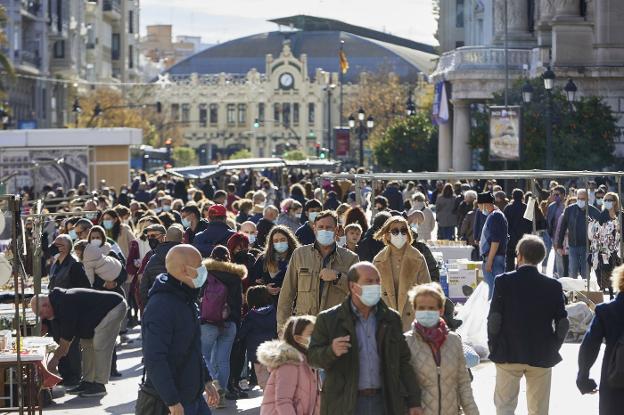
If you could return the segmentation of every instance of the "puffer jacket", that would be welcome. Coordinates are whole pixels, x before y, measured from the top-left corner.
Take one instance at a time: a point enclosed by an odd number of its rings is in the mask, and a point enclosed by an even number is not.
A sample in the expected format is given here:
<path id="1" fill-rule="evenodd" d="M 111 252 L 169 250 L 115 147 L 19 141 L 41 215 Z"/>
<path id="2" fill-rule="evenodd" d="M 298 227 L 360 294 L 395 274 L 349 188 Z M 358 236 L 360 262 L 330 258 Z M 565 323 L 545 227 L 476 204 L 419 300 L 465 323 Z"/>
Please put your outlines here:
<path id="1" fill-rule="evenodd" d="M 324 261 L 319 251 L 313 243 L 294 250 L 289 263 L 279 296 L 277 317 L 278 329 L 279 331 L 291 315 L 316 315 L 320 312 L 342 303 L 349 293 L 347 278 L 347 273 L 350 267 L 358 261 L 358 256 L 345 248 L 336 246 L 335 251 Z M 332 282 L 324 282 L 321 287 L 320 271 L 324 268 L 329 268 L 341 274 L 337 280 Z"/>
<path id="2" fill-rule="evenodd" d="M 93 285 L 96 275 L 105 281 L 114 281 L 119 275 L 122 269 L 122 265 L 120 261 L 108 255 L 111 249 L 111 244 L 105 243 L 102 247 L 98 247 L 90 243 L 88 243 L 85 247 L 82 260 L 86 274 L 91 284 Z"/>
<path id="3" fill-rule="evenodd" d="M 243 302 L 243 297 L 242 282 L 247 276 L 247 270 L 245 266 L 229 262 L 217 261 L 211 258 L 204 260 L 203 264 L 211 275 L 213 275 L 227 287 L 228 294 L 227 297 L 227 303 L 230 309 L 230 314 L 227 320 L 235 323 L 238 327 L 241 321 Z M 204 285 L 200 291 L 200 298 L 202 297 L 206 285 Z"/>
<path id="4" fill-rule="evenodd" d="M 270 375 L 264 392 L 260 415 L 315 415 L 319 413 L 320 405 L 317 377 L 316 373 L 308 364 L 305 357 L 293 347 L 283 341 L 274 340 L 260 344 L 257 351 L 258 361 L 270 370 Z"/>
<path id="5" fill-rule="evenodd" d="M 479 411 L 474 399 L 460 337 L 456 333 L 450 332 L 440 351 L 441 356 L 440 374 L 438 378 L 438 370 L 429 345 L 412 329 L 405 333 L 406 340 L 411 353 L 410 363 L 416 373 L 421 392 L 422 406 L 424 410 L 424 415 L 457 415 L 460 405 L 466 415 L 478 415 Z"/>

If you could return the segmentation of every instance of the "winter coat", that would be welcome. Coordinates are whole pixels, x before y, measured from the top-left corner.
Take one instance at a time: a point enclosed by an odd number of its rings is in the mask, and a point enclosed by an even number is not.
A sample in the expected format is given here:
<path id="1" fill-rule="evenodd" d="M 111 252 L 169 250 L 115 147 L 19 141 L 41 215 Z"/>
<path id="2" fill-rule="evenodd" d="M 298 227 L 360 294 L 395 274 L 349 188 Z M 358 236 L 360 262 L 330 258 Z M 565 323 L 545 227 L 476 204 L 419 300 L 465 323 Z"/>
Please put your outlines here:
<path id="1" fill-rule="evenodd" d="M 315 415 L 319 413 L 320 405 L 317 376 L 316 372 L 309 366 L 304 355 L 288 344 L 283 341 L 276 340 L 263 343 L 258 349 L 258 360 L 271 372 L 264 391 L 260 415 Z"/>
<path id="2" fill-rule="evenodd" d="M 48 289 L 51 291 L 55 287 L 68 289 L 73 288 L 91 288 L 92 284 L 89 280 L 84 269 L 84 265 L 77 261 L 73 255 L 69 254 L 65 258 L 61 264 L 57 256 L 50 269 Z"/>
<path id="3" fill-rule="evenodd" d="M 290 257 L 287 257 L 282 260 L 278 260 L 278 271 L 273 276 L 265 267 L 265 254 L 261 254 L 255 262 L 251 272 L 251 278 L 250 285 L 259 284 L 267 285 L 272 283 L 276 287 L 282 287 L 288 264 Z"/>
<path id="4" fill-rule="evenodd" d="M 349 296 L 339 305 L 321 313 L 317 318 L 308 353 L 308 358 L 311 366 L 324 369 L 326 376 L 321 394 L 321 415 L 355 415 L 355 411 L 358 394 L 359 368 L 358 344 L 355 326 L 355 317 L 351 307 L 351 297 Z M 414 370 L 410 364 L 410 352 L 403 335 L 401 319 L 398 313 L 379 301 L 375 310 L 377 325 L 376 335 L 381 368 L 382 398 L 386 408 L 385 415 L 403 415 L 407 413 L 407 408 L 417 407 L 421 405 L 420 391 Z M 334 338 L 350 335 L 350 344 L 355 345 L 345 354 L 337 358 L 330 347 Z"/>
<path id="5" fill-rule="evenodd" d="M 184 235 L 183 239 L 184 243 L 188 244 L 192 244 L 194 241 L 195 236 L 206 229 L 209 222 L 208 221 L 204 219 L 200 219 L 195 229 L 194 230 L 190 227 L 186 229 Z"/>
<path id="6" fill-rule="evenodd" d="M 509 240 L 507 245 L 509 250 L 515 251 L 516 245 L 523 236 L 532 232 L 532 222 L 528 221 L 524 216 L 527 206 L 523 201 L 514 201 L 506 206 L 503 212 L 507 219 L 508 225 Z"/>
<path id="7" fill-rule="evenodd" d="M 413 286 L 431 282 L 431 279 L 424 256 L 415 248 L 407 244 L 403 247 L 404 252 L 402 256 L 398 288 L 398 292 L 395 292 L 395 288 L 392 271 L 391 249 L 395 249 L 388 245 L 374 258 L 373 263 L 379 271 L 381 278 L 382 294 L 382 298 L 386 305 L 391 308 L 398 311 L 401 315 L 403 331 L 408 330 L 414 319 L 414 314 L 413 307 L 408 298 L 408 292 Z"/>
<path id="8" fill-rule="evenodd" d="M 158 394 L 167 406 L 178 403 L 191 404 L 201 397 L 206 382 L 211 380 L 201 352 L 201 340 L 198 308 L 196 302 L 196 291 L 167 274 L 160 274 L 149 293 L 149 301 L 142 316 L 141 325 L 144 363 L 146 372 L 146 383 L 155 388 Z"/>
<path id="9" fill-rule="evenodd" d="M 108 255 L 111 249 L 111 245 L 107 243 L 100 247 L 96 246 L 89 242 L 85 247 L 82 260 L 86 274 L 92 284 L 94 283 L 96 275 L 105 281 L 114 281 L 119 275 L 122 269 L 122 265 L 120 261 Z"/>
<path id="10" fill-rule="evenodd" d="M 449 197 L 445 197 L 440 195 L 437 199 L 435 204 L 436 208 L 436 220 L 440 227 L 453 227 L 457 225 L 457 215 L 453 212 L 454 208 L 455 198 L 454 196 Z"/>
<path id="11" fill-rule="evenodd" d="M 168 252 L 175 246 L 180 243 L 175 242 L 163 242 L 157 246 L 153 253 L 148 260 L 147 264 L 143 270 L 143 274 L 140 281 L 139 293 L 142 304 L 146 304 L 148 299 L 148 294 L 158 275 L 167 272 L 165 264 L 165 259 Z"/>
<path id="12" fill-rule="evenodd" d="M 603 357 L 599 390 L 599 415 L 612 415 L 621 414 L 624 406 L 624 388 L 612 388 L 607 381 L 608 367 L 616 345 L 624 332 L 624 293 L 619 293 L 614 300 L 608 303 L 597 305 L 595 315 L 579 349 L 579 371 L 576 383 L 588 381 L 590 368 L 597 358 L 604 340 L 606 344 Z"/>
<path id="13" fill-rule="evenodd" d="M 473 209 L 466 214 L 463 219 L 459 229 L 459 239 L 467 242 L 468 245 L 472 245 L 475 243 L 474 234 L 474 226 L 476 215 L 478 211 Z"/>
<path id="14" fill-rule="evenodd" d="M 461 339 L 457 334 L 450 332 L 440 351 L 441 355 L 439 373 L 429 345 L 412 329 L 405 333 L 407 344 L 411 353 L 410 365 L 415 372 L 421 391 L 422 406 L 424 411 L 424 415 L 457 415 L 460 405 L 466 415 L 478 415 L 479 411 L 473 396 L 470 377 L 466 364 Z"/>
<path id="15" fill-rule="evenodd" d="M 306 222 L 299 227 L 295 232 L 295 235 L 301 245 L 307 245 L 312 244 L 316 241 L 316 237 L 314 231 L 310 225 Z"/>
<path id="16" fill-rule="evenodd" d="M 227 303 L 230 309 L 230 316 L 225 320 L 233 322 L 238 326 L 240 325 L 242 312 L 242 281 L 247 275 L 247 270 L 245 266 L 229 262 L 218 261 L 211 259 L 206 259 L 203 263 L 209 273 L 214 276 L 226 286 L 228 292 Z M 203 288 L 199 293 L 203 296 Z"/>
<path id="17" fill-rule="evenodd" d="M 421 240 L 427 241 L 431 240 L 431 235 L 434 229 L 435 225 L 435 218 L 433 212 L 429 207 L 422 208 L 422 212 L 424 215 L 425 219 L 423 223 L 418 226 L 418 233 Z"/>
<path id="18" fill-rule="evenodd" d="M 328 257 L 324 267 L 322 257 L 315 245 L 311 244 L 295 249 L 291 257 L 286 273 L 280 294 L 277 313 L 278 327 L 282 327 L 293 313 L 297 315 L 316 315 L 320 312 L 341 303 L 349 292 L 347 278 L 347 273 L 350 267 L 358 261 L 358 256 L 347 249 L 336 246 L 335 251 Z M 322 284 L 322 293 L 321 289 L 321 280 L 318 273 L 324 268 L 328 268 L 342 274 L 336 281 Z"/>
<path id="19" fill-rule="evenodd" d="M 196 234 L 192 244 L 200 251 L 201 255 L 205 258 L 209 256 L 215 246 L 220 245 L 226 246 L 228 240 L 235 232 L 226 223 L 217 221 L 208 223 L 205 230 Z"/>
<path id="20" fill-rule="evenodd" d="M 401 212 L 404 208 L 403 203 L 403 198 L 402 194 L 398 188 L 393 186 L 391 186 L 386 188 L 382 195 L 387 198 L 388 202 L 388 209 L 397 211 Z"/>
<path id="21" fill-rule="evenodd" d="M 131 240 L 132 241 L 136 240 L 136 238 L 132 232 L 131 228 L 126 224 L 120 224 L 120 232 L 117 238 L 116 242 L 119 246 L 124 258 L 128 258 L 131 244 Z"/>
<path id="22" fill-rule="evenodd" d="M 254 308 L 250 310 L 244 318 L 238 336 L 241 341 L 245 344 L 249 361 L 253 362 L 257 362 L 256 352 L 259 345 L 266 341 L 272 340 L 277 338 L 276 306 L 272 304 L 271 305 L 259 308 Z"/>
<path id="23" fill-rule="evenodd" d="M 279 225 L 283 225 L 289 228 L 292 232 L 296 232 L 301 225 L 299 217 L 294 217 L 290 215 L 290 214 L 286 212 L 287 213 L 282 213 L 278 216 L 277 223 Z"/>
<path id="24" fill-rule="evenodd" d="M 374 258 L 384 247 L 383 242 L 379 241 L 374 238 L 374 233 L 377 231 L 370 228 L 364 235 L 358 244 L 356 252 L 359 257 L 361 261 L 367 261 L 371 262 Z"/>
<path id="25" fill-rule="evenodd" d="M 257 234 L 256 245 L 259 247 L 263 247 L 265 246 L 268 235 L 271 230 L 275 225 L 274 223 L 262 217 L 257 223 Z"/>
<path id="26" fill-rule="evenodd" d="M 570 247 L 586 247 L 587 238 L 586 211 L 579 208 L 577 204 L 573 204 L 564 209 L 559 238 L 556 242 L 556 247 L 559 248 L 563 245 L 563 239 L 567 231 L 568 233 L 568 242 Z M 597 220 L 599 215 L 599 211 L 591 205 L 585 208 L 589 210 L 588 214 L 589 218 Z"/>

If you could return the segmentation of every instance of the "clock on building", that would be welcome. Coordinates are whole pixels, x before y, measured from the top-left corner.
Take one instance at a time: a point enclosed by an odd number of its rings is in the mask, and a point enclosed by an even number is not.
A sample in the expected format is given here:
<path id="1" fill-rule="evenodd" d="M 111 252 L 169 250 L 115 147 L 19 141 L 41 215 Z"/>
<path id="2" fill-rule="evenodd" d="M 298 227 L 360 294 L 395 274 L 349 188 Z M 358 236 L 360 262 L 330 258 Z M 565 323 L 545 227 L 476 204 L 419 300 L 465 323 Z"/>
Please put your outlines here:
<path id="1" fill-rule="evenodd" d="M 290 89 L 293 87 L 294 83 L 294 78 L 292 74 L 286 72 L 279 76 L 279 84 L 280 88 L 285 89 Z"/>

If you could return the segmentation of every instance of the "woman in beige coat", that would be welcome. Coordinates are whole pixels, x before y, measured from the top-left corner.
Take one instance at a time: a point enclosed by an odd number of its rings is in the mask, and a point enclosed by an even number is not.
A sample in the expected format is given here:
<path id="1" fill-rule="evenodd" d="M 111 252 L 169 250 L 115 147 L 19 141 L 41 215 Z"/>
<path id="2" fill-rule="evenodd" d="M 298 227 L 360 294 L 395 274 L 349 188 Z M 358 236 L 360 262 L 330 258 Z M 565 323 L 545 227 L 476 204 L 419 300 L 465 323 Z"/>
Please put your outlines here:
<path id="1" fill-rule="evenodd" d="M 376 239 L 383 242 L 386 246 L 374 257 L 373 262 L 380 272 L 382 289 L 382 299 L 388 307 L 398 311 L 401 315 L 404 331 L 408 330 L 413 320 L 413 309 L 408 300 L 408 292 L 415 285 L 426 283 L 431 281 L 425 258 L 417 249 L 412 246 L 413 238 L 407 221 L 402 216 L 394 216 L 389 218 L 375 235 Z"/>
<path id="2" fill-rule="evenodd" d="M 425 415 L 458 415 L 460 406 L 464 415 L 478 415 L 479 411 L 473 396 L 470 377 L 467 368 L 460 337 L 456 334 L 449 331 L 442 318 L 445 299 L 442 289 L 438 283 L 419 285 L 410 291 L 410 301 L 413 305 L 415 317 L 411 330 L 405 333 L 407 343 L 411 353 L 411 364 L 416 374 L 421 391 L 421 404 Z"/>

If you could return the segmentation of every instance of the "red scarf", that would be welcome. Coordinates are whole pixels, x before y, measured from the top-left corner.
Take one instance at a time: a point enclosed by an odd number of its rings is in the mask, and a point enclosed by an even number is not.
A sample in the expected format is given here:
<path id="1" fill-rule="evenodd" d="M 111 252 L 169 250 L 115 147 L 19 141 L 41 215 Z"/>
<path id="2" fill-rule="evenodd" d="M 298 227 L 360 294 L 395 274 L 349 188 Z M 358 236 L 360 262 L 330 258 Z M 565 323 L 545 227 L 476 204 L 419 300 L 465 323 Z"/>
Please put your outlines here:
<path id="1" fill-rule="evenodd" d="M 417 322 L 413 322 L 413 327 L 414 333 L 420 335 L 423 340 L 428 344 L 431 349 L 435 362 L 439 367 L 441 358 L 440 353 L 441 348 L 448 336 L 449 330 L 444 320 L 441 317 L 437 326 L 429 328 L 424 326 Z"/>

